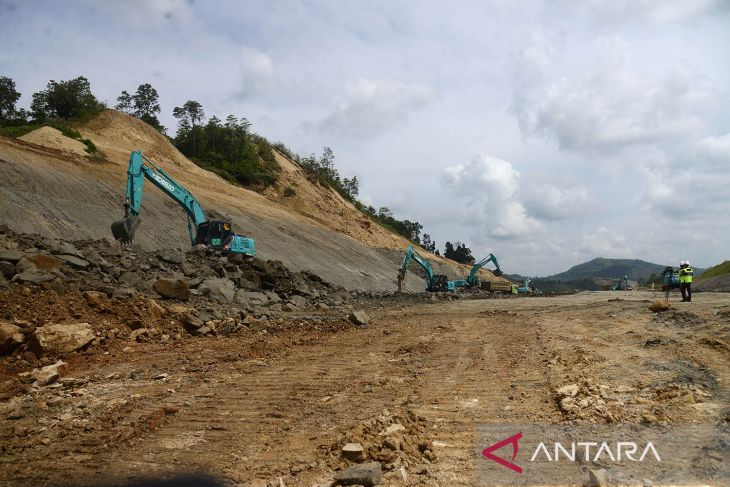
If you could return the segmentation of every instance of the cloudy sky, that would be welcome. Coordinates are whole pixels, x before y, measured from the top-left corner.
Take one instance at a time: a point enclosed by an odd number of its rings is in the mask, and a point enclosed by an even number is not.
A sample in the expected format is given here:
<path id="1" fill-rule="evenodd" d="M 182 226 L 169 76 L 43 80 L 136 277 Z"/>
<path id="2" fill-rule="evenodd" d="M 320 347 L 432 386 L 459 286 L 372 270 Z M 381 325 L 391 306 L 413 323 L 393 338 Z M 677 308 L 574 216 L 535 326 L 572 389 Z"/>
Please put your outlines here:
<path id="1" fill-rule="evenodd" d="M 445 240 L 467 241 L 477 258 L 493 251 L 507 272 L 548 275 L 597 256 L 639 258 L 663 264 L 688 259 L 696 266 L 709 266 L 730 258 L 730 0 L 647 0 L 339 1 L 256 0 L 198 1 L 154 0 L 0 1 L 0 74 L 15 79 L 25 107 L 48 80 L 87 76 L 97 96 L 113 105 L 119 93 L 149 81 L 160 93 L 163 123 L 174 132 L 172 108 L 194 98 L 202 103 L 207 114 L 247 116 L 257 132 L 302 154 L 319 153 L 324 145 L 333 148 L 341 174 L 359 177 L 363 202 L 391 208 L 398 217 L 419 220 L 442 248 Z"/>

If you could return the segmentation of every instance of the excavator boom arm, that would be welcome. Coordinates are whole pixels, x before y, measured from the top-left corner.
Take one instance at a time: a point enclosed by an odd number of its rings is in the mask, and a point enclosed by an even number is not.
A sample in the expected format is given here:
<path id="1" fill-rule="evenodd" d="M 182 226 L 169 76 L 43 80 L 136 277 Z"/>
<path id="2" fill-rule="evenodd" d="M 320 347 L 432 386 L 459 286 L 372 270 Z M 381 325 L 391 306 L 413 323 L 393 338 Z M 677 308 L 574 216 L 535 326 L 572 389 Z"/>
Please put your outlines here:
<path id="1" fill-rule="evenodd" d="M 131 152 L 127 174 L 127 182 L 125 200 L 125 218 L 112 224 L 112 231 L 116 239 L 131 242 L 140 220 L 141 203 L 142 199 L 145 179 L 147 179 L 178 203 L 185 211 L 189 219 L 188 226 L 191 242 L 195 244 L 195 235 L 192 228 L 197 229 L 200 224 L 207 221 L 204 211 L 198 201 L 181 185 L 174 180 L 170 175 L 143 156 L 139 151 Z"/>
<path id="2" fill-rule="evenodd" d="M 477 283 L 477 274 L 480 269 L 490 262 L 492 262 L 495 266 L 495 271 L 493 272 L 495 276 L 500 276 L 502 272 L 497 259 L 491 252 L 488 256 L 473 265 L 467 280 L 468 285 L 472 286 Z"/>
<path id="3" fill-rule="evenodd" d="M 433 277 L 433 271 L 431 266 L 429 262 L 415 251 L 412 246 L 409 246 L 403 259 L 400 270 L 400 274 L 404 278 L 411 261 L 417 262 L 425 271 L 427 275 L 427 280 L 430 282 Z"/>

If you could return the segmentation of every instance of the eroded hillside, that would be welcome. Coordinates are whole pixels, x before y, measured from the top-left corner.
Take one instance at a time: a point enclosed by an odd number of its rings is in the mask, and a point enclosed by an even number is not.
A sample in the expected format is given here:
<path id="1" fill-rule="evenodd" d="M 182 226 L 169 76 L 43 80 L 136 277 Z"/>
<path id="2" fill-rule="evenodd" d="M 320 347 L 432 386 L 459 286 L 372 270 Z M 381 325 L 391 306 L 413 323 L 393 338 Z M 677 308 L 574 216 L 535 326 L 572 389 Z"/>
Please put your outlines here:
<path id="1" fill-rule="evenodd" d="M 94 158 L 59 148 L 57 141 L 45 142 L 43 137 L 31 137 L 28 141 L 0 138 L 0 187 L 3 193 L 0 209 L 3 221 L 17 231 L 71 239 L 111 237 L 109 227 L 111 222 L 121 217 L 126 166 L 130 151 L 139 150 L 162 167 L 193 193 L 207 211 L 232 219 L 235 230 L 255 238 L 258 255 L 263 258 L 279 260 L 293 270 L 308 270 L 335 284 L 351 289 L 394 290 L 397 266 L 408 241 L 383 229 L 329 188 L 312 183 L 296 163 L 276 152 L 276 158 L 282 169 L 280 183 L 262 194 L 231 184 L 188 160 L 162 135 L 140 120 L 109 109 L 78 129 L 82 135 L 92 140 L 99 150 Z M 174 248 L 186 249 L 189 245 L 185 215 L 172 200 L 148 185 L 144 195 L 142 221 L 135 242 L 145 249 Z M 468 269 L 445 260 L 432 257 L 437 270 L 454 278 L 466 273 Z M 423 290 L 423 280 L 411 271 L 406 281 L 406 290 L 417 291 Z M 283 191 L 287 187 L 296 187 L 296 195 L 285 198 Z M 489 271 L 483 271 L 482 279 L 494 279 Z"/>

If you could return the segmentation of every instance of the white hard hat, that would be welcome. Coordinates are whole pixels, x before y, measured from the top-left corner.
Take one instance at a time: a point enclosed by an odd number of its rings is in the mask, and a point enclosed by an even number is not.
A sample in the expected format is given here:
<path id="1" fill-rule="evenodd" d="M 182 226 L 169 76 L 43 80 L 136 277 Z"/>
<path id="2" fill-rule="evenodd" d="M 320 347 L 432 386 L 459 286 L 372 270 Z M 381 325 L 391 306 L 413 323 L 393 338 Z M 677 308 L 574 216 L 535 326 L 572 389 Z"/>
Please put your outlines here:
<path id="1" fill-rule="evenodd" d="M 690 265 L 690 261 L 684 261 L 684 262 L 688 267 Z"/>

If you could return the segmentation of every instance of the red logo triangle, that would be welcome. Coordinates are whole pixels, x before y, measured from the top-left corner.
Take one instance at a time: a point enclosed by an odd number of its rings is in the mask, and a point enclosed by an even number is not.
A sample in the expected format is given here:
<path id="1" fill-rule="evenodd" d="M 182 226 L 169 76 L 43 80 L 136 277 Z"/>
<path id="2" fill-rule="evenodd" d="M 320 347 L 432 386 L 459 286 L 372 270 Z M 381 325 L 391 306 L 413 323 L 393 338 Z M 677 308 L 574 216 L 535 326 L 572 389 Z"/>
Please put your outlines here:
<path id="1" fill-rule="evenodd" d="M 521 474 L 523 473 L 523 469 L 519 466 L 511 462 L 497 456 L 491 453 L 509 444 L 512 444 L 513 452 L 511 460 L 514 461 L 518 452 L 518 442 L 522 437 L 524 433 L 520 432 L 514 435 L 492 445 L 486 448 L 482 451 L 482 455 L 486 458 L 514 471 Z"/>

